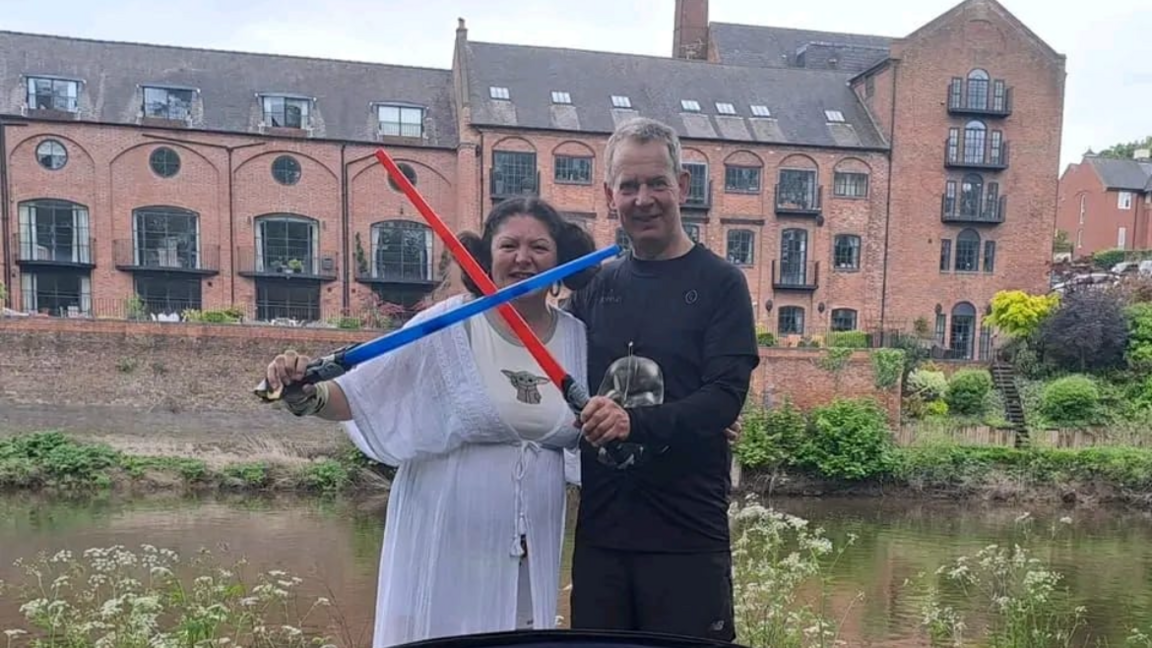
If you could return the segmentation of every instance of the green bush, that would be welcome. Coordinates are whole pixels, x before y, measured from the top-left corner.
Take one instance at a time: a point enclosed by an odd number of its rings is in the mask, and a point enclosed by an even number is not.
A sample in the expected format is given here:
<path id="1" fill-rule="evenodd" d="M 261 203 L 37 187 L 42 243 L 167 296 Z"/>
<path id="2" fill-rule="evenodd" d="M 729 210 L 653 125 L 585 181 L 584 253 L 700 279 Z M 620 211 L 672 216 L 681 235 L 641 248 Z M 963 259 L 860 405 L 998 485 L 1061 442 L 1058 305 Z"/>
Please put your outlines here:
<path id="1" fill-rule="evenodd" d="M 926 411 L 929 416 L 940 417 L 948 416 L 949 410 L 947 403 L 942 400 L 934 400 L 926 404 Z"/>
<path id="2" fill-rule="evenodd" d="M 1072 375 L 1053 381 L 1045 387 L 1041 397 L 1041 413 L 1051 422 L 1058 425 L 1082 425 L 1090 422 L 1097 416 L 1100 399 L 1100 393 L 1095 383 L 1088 377 L 1081 375 Z"/>
<path id="3" fill-rule="evenodd" d="M 933 371 L 922 369 L 916 369 L 909 374 L 906 388 L 908 393 L 917 395 L 925 401 L 934 401 L 944 398 L 948 388 L 948 381 L 946 375 L 941 371 Z"/>
<path id="4" fill-rule="evenodd" d="M 825 346 L 830 348 L 834 347 L 841 348 L 868 348 L 870 347 L 868 334 L 863 331 L 840 331 L 829 333 L 825 339 Z"/>
<path id="5" fill-rule="evenodd" d="M 991 375 L 987 370 L 979 369 L 963 369 L 955 373 L 949 383 L 945 399 L 950 409 L 954 413 L 964 415 L 975 415 L 983 412 L 987 396 L 993 386 Z"/>
<path id="6" fill-rule="evenodd" d="M 1122 249 L 1112 249 L 1108 250 L 1103 250 L 1096 252 L 1092 255 L 1092 261 L 1098 268 L 1105 269 L 1109 269 L 1115 265 L 1125 260 L 1125 251 Z"/>
<path id="7" fill-rule="evenodd" d="M 779 465 L 788 462 L 794 455 L 803 442 L 807 423 L 803 413 L 793 406 L 790 401 L 785 401 L 782 407 L 773 410 L 755 409 L 744 414 L 742 421 L 743 429 L 739 440 L 734 449 L 734 453 L 743 467 L 753 468 Z"/>
<path id="8" fill-rule="evenodd" d="M 859 480 L 884 474 L 889 468 L 893 448 L 885 412 L 876 401 L 869 399 L 846 399 L 812 410 L 810 433 L 800 450 L 797 463 L 802 466 L 817 470 L 823 476 L 836 479 Z"/>
<path id="9" fill-rule="evenodd" d="M 1129 337 L 1127 346 L 1126 357 L 1129 367 L 1136 371 L 1145 372 L 1152 370 L 1152 303 L 1138 303 L 1128 307 L 1125 311 L 1128 324 Z"/>
<path id="10" fill-rule="evenodd" d="M 774 347 L 776 342 L 774 334 L 765 330 L 759 330 L 757 333 L 757 341 L 759 346 L 768 347 Z"/>

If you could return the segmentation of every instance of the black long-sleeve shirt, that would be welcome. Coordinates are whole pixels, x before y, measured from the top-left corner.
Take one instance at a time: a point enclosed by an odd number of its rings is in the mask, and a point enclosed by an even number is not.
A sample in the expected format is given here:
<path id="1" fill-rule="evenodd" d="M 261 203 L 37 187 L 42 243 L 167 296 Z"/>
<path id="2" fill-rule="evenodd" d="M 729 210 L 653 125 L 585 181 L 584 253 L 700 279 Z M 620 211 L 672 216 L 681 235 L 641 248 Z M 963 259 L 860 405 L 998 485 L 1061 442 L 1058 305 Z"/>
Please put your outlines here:
<path id="1" fill-rule="evenodd" d="M 599 463 L 596 450 L 584 441 L 581 445 L 581 501 L 576 530 L 577 540 L 592 545 L 623 550 L 677 552 L 726 551 L 730 545 L 727 513 L 730 485 L 730 449 L 723 430 L 737 419 L 746 398 L 752 373 L 759 362 L 751 297 L 742 271 L 699 244 L 687 254 L 672 260 L 642 261 L 630 256 L 607 263 L 590 285 L 574 294 L 567 308 L 587 324 L 589 340 L 589 391 L 595 395 L 610 364 L 629 353 L 650 358 L 660 365 L 665 381 L 664 404 L 629 409 L 631 428 L 628 441 L 647 445 L 644 463 L 620 471 Z"/>

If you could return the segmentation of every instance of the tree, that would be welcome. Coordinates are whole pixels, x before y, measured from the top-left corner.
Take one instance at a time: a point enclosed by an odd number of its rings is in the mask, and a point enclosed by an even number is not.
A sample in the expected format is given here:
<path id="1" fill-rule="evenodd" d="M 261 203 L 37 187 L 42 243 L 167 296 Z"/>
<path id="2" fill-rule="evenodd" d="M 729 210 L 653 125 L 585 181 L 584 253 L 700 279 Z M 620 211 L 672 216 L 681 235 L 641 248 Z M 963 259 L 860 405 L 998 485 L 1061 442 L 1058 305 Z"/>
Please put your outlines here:
<path id="1" fill-rule="evenodd" d="M 1021 290 L 997 291 L 991 302 L 991 313 L 986 320 L 1009 336 L 1015 338 L 1028 338 L 1035 332 L 1042 322 L 1059 303 L 1059 295 L 1031 295 Z"/>
<path id="2" fill-rule="evenodd" d="M 1073 251 L 1073 246 L 1070 240 L 1068 232 L 1061 230 L 1057 230 L 1053 240 L 1053 254 L 1069 253 Z"/>
<path id="3" fill-rule="evenodd" d="M 1118 158 L 1132 159 L 1135 150 L 1143 148 L 1152 148 L 1152 136 L 1148 136 L 1141 140 L 1125 143 L 1118 143 L 1098 153 L 1100 157 Z"/>
<path id="4" fill-rule="evenodd" d="M 1045 359 L 1061 369 L 1078 372 L 1101 371 L 1124 366 L 1129 334 L 1123 299 L 1118 292 L 1091 287 L 1087 287 L 1066 293 L 1061 303 L 1041 324 L 1038 331 L 1040 349 Z"/>

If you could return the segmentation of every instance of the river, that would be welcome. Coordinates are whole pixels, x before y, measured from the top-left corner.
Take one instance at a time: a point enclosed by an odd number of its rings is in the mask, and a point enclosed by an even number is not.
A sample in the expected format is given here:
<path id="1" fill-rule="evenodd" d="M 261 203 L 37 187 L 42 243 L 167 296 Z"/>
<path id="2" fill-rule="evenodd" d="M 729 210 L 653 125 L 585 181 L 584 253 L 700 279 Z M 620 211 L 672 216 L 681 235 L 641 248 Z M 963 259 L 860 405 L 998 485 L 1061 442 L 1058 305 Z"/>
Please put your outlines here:
<path id="1" fill-rule="evenodd" d="M 773 502 L 777 509 L 801 516 L 824 528 L 837 545 L 851 532 L 859 538 L 831 571 L 835 614 L 843 619 L 841 638 L 851 646 L 925 646 L 928 642 L 920 626 L 922 595 L 903 584 L 908 579 L 991 544 L 1011 541 L 1015 518 L 1029 511 L 1043 529 L 1065 516 L 1073 518 L 1063 539 L 1039 541 L 1038 553 L 1066 577 L 1075 600 L 1088 609 L 1087 632 L 1113 646 L 1122 645 L 1134 624 L 1152 621 L 1152 517 L 1149 513 L 1086 508 L 1038 510 L 1012 505 L 867 499 L 786 499 Z M 368 645 L 385 502 L 247 497 L 99 499 L 72 502 L 22 494 L 0 496 L 0 581 L 17 578 L 14 559 L 68 548 L 77 554 L 88 548 L 121 544 L 134 549 L 143 542 L 189 555 L 202 548 L 248 558 L 252 570 L 282 569 L 302 577 L 310 593 L 330 596 L 341 615 L 342 634 L 359 638 L 357 645 Z M 22 625 L 15 601 L 8 597 L 0 601 L 0 630 Z M 561 614 L 566 614 L 565 596 L 561 596 Z"/>

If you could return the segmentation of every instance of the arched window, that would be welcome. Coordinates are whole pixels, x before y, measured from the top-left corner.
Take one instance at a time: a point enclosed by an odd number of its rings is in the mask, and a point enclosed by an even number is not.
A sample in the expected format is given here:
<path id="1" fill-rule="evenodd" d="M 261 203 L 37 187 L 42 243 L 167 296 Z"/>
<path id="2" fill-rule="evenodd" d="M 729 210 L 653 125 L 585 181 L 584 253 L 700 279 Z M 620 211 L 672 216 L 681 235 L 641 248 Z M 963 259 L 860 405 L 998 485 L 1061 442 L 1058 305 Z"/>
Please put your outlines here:
<path id="1" fill-rule="evenodd" d="M 89 213 L 86 206 L 66 200 L 42 199 L 21 203 L 19 207 L 19 230 L 17 259 L 33 261 L 54 261 L 67 263 L 88 264 L 93 263 L 89 223 Z"/>
<path id="2" fill-rule="evenodd" d="M 972 120 L 966 124 L 964 133 L 963 156 L 963 161 L 967 164 L 981 164 L 985 162 L 986 139 L 987 130 L 985 124 L 978 120 Z"/>
<path id="3" fill-rule="evenodd" d="M 988 106 L 989 76 L 987 72 L 981 69 L 975 69 L 970 72 L 967 79 L 967 107 L 970 109 L 985 110 Z"/>
<path id="4" fill-rule="evenodd" d="M 318 224 L 316 220 L 308 217 L 291 214 L 269 214 L 256 219 L 255 237 L 257 255 L 256 264 L 256 272 L 279 272 L 315 275 L 319 274 L 319 247 Z"/>
<path id="5" fill-rule="evenodd" d="M 965 359 L 970 359 L 972 355 L 975 330 L 976 311 L 973 305 L 967 302 L 960 302 L 953 307 L 951 321 L 950 349 L 954 358 Z"/>
<path id="6" fill-rule="evenodd" d="M 974 229 L 965 229 L 958 234 L 956 241 L 955 272 L 976 272 L 979 267 L 978 263 L 981 237 Z"/>
<path id="7" fill-rule="evenodd" d="M 959 215 L 964 217 L 973 218 L 979 217 L 981 210 L 981 200 L 983 193 L 983 178 L 977 174 L 968 174 L 963 177 L 961 185 L 960 206 Z"/>
<path id="8" fill-rule="evenodd" d="M 433 280 L 433 232 L 428 226 L 418 222 L 403 220 L 391 220 L 373 224 L 371 238 L 372 278 L 401 282 L 428 282 Z"/>
<path id="9" fill-rule="evenodd" d="M 133 213 L 133 266 L 141 267 L 196 269 L 200 267 L 199 224 L 197 213 L 185 209 L 158 206 L 138 208 Z"/>
<path id="10" fill-rule="evenodd" d="M 858 323 L 858 312 L 853 309 L 833 309 L 831 313 L 831 331 L 852 331 L 857 329 Z"/>

